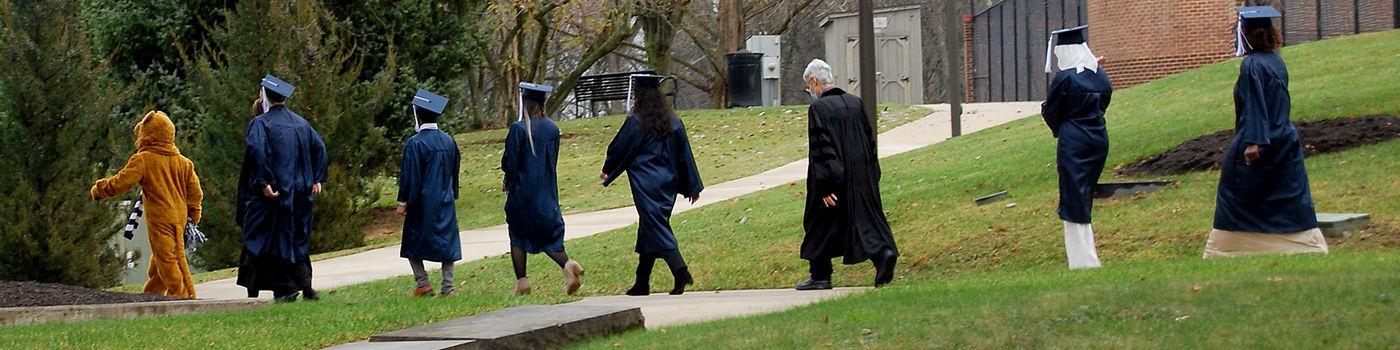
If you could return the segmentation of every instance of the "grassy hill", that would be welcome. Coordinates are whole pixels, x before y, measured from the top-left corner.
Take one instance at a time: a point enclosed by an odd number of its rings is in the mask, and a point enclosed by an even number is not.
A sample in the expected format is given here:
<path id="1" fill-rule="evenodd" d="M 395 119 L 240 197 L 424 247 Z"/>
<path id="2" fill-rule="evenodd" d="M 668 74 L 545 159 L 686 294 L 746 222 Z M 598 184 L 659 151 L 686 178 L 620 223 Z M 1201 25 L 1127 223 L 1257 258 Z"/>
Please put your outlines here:
<path id="1" fill-rule="evenodd" d="M 1211 223 L 1218 172 L 1202 172 L 1176 177 L 1179 187 L 1147 195 L 1097 202 L 1095 228 L 1105 269 L 1064 272 L 1061 225 L 1055 214 L 1054 141 L 1039 119 L 1029 118 L 884 160 L 883 197 L 903 255 L 896 282 L 891 287 L 863 295 L 774 315 L 671 328 L 661 332 L 638 332 L 592 344 L 638 346 L 664 340 L 682 345 L 808 347 L 822 346 L 927 347 L 947 346 L 1016 347 L 1093 345 L 1139 347 L 1196 339 L 1200 347 L 1291 345 L 1253 337 L 1273 325 L 1290 340 L 1318 334 L 1316 348 L 1336 340 L 1345 345 L 1395 344 L 1394 335 L 1356 338 L 1361 329 L 1396 329 L 1395 294 L 1395 264 L 1400 254 L 1388 249 L 1400 245 L 1400 140 L 1307 159 L 1318 210 L 1372 213 L 1374 228 L 1333 244 L 1329 257 L 1275 257 L 1205 262 L 1198 259 Z M 413 300 L 406 297 L 412 278 L 403 277 L 337 289 L 318 304 L 275 305 L 267 310 L 64 325 L 5 327 L 0 348 L 71 346 L 90 343 L 123 348 L 167 343 L 172 347 L 310 348 L 358 340 L 374 333 L 521 304 L 564 301 L 557 270 L 541 256 L 531 260 L 535 294 L 524 298 L 509 297 L 513 282 L 508 259 L 497 257 L 458 266 L 459 295 L 452 299 Z M 683 213 L 673 223 L 700 290 L 788 287 L 805 277 L 806 263 L 798 258 L 804 189 L 800 182 Z M 1283 52 L 1292 72 L 1293 116 L 1298 121 L 1365 115 L 1400 115 L 1400 30 L 1329 40 L 1287 48 Z M 1231 87 L 1240 61 L 1232 60 L 1118 92 L 1107 116 L 1111 141 L 1109 168 L 1147 157 L 1194 137 L 1233 127 Z M 584 295 L 620 294 L 632 281 L 634 228 L 626 228 L 567 243 L 569 253 L 588 267 Z M 872 275 L 869 265 L 837 266 L 837 285 L 868 285 Z M 1000 190 L 1010 191 L 1011 199 L 994 205 L 975 207 L 971 199 Z M 653 279 L 654 290 L 665 290 L 671 278 L 660 270 Z M 592 176 L 596 169 L 570 166 L 571 176 Z M 1202 324 L 1174 323 L 1181 316 L 1212 320 Z M 1237 337 L 1212 344 L 1209 335 Z M 1187 294 L 1198 283 L 1205 289 Z M 891 318 L 889 310 L 907 311 Z"/>
<path id="2" fill-rule="evenodd" d="M 1057 199 L 1053 141 L 1039 120 L 1024 120 L 887 160 L 883 194 L 903 255 L 900 280 L 894 288 L 779 314 L 630 334 L 588 344 L 597 348 L 619 345 L 665 348 L 671 345 L 702 343 L 718 348 L 755 347 L 1152 347 L 1168 344 L 1192 344 L 1199 347 L 1385 347 L 1397 342 L 1396 328 L 1400 318 L 1395 300 L 1400 281 L 1395 269 L 1400 243 L 1400 176 L 1400 140 L 1306 159 L 1319 212 L 1371 212 L 1374 227 L 1345 241 L 1331 240 L 1332 257 L 1275 257 L 1218 261 L 1198 260 L 1212 221 L 1218 172 L 1201 172 L 1175 177 L 1180 186 L 1162 192 L 1095 203 L 1095 228 L 1104 270 L 1076 272 L 1065 271 L 1060 224 L 1054 213 Z M 684 216 L 682 246 L 692 252 L 702 288 L 785 287 L 803 277 L 802 262 L 796 258 L 800 232 L 799 187 L 747 196 L 737 206 L 709 208 Z M 1117 167 L 1155 154 L 1197 136 L 1234 127 L 1231 89 L 1238 70 L 1238 58 L 1117 92 L 1107 118 L 1111 143 L 1109 167 Z M 1303 44 L 1282 51 L 1292 73 L 1293 120 L 1300 121 L 1371 115 L 1400 116 L 1400 30 Z M 862 285 L 872 277 L 868 265 L 838 268 L 837 284 Z M 1008 189 L 1010 201 L 982 207 L 972 205 L 973 197 Z M 743 225 L 726 220 L 742 214 L 754 217 Z M 603 243 L 597 238 L 574 246 Z M 1191 293 L 1200 283 L 1206 292 Z M 726 337 L 740 331 L 748 337 Z"/>

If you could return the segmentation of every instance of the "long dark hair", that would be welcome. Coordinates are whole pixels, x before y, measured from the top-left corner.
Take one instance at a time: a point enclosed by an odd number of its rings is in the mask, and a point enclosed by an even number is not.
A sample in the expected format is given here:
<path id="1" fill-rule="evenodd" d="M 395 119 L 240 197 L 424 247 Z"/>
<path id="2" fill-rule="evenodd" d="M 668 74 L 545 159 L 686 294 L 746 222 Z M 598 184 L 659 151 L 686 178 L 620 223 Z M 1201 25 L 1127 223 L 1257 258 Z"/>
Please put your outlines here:
<path id="1" fill-rule="evenodd" d="M 633 113 L 637 114 L 646 129 L 656 135 L 664 135 L 672 131 L 672 124 L 676 117 L 659 88 L 653 87 L 637 87 L 634 96 L 635 104 L 633 108 Z"/>
<path id="2" fill-rule="evenodd" d="M 1250 53 L 1255 52 L 1271 52 L 1276 50 L 1283 45 L 1282 34 L 1277 28 L 1267 27 L 1258 27 L 1252 28 L 1246 27 L 1246 39 L 1249 43 L 1248 48 Z"/>

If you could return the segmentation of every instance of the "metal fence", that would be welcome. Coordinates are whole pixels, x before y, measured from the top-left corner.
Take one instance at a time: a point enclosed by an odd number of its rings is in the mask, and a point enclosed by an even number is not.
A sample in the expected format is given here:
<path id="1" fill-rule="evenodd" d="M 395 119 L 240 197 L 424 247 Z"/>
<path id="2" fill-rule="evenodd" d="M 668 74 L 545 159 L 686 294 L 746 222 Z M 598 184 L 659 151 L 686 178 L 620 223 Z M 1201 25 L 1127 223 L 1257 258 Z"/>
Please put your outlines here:
<path id="1" fill-rule="evenodd" d="M 979 102 L 1033 101 L 1045 99 L 1045 88 L 1049 75 L 1043 72 L 1046 47 L 1046 33 L 1057 29 L 1085 24 L 1088 20 L 1088 0 L 1007 0 L 981 10 L 973 4 L 971 56 L 973 64 L 968 68 L 972 70 L 973 98 Z"/>

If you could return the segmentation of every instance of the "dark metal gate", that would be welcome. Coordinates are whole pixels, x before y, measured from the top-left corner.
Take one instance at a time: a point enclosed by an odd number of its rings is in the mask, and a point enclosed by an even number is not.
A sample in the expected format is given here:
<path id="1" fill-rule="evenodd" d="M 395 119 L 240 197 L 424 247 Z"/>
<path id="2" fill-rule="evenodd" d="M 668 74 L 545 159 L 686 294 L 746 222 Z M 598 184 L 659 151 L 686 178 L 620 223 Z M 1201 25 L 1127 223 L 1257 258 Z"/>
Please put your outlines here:
<path id="1" fill-rule="evenodd" d="M 1271 5 L 1279 9 L 1284 16 L 1280 24 L 1286 45 L 1294 45 L 1339 36 L 1387 30 L 1400 27 L 1400 0 L 1250 0 L 1246 3 L 1253 5 Z M 1391 11 L 1385 11 L 1388 5 Z"/>
<path id="2" fill-rule="evenodd" d="M 973 7 L 971 52 L 972 56 L 972 88 L 974 102 L 1032 101 L 1043 100 L 1049 76 L 1043 71 L 1048 31 L 1085 24 L 1088 20 L 1088 0 L 1007 0 L 986 8 Z"/>

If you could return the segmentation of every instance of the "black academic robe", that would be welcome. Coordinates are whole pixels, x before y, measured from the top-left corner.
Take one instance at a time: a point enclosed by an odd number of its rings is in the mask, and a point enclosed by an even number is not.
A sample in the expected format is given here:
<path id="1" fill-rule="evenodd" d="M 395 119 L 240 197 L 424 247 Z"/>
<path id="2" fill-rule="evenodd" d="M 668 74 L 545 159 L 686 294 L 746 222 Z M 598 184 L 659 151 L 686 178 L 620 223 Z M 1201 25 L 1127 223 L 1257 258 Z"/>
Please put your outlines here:
<path id="1" fill-rule="evenodd" d="M 843 264 L 861 263 L 886 248 L 898 251 L 883 209 L 879 186 L 881 174 L 873 126 L 864 111 L 862 101 L 839 88 L 830 88 L 809 107 L 809 164 L 807 178 L 807 195 L 804 223 L 805 234 L 801 248 L 801 258 L 809 260 L 843 257 Z M 827 208 L 821 198 L 835 193 L 839 202 L 835 207 Z"/>
<path id="2" fill-rule="evenodd" d="M 556 170 L 560 144 L 560 131 L 554 122 L 547 118 L 533 118 L 530 124 L 530 134 L 527 138 L 525 121 L 515 122 L 509 129 L 500 167 L 504 173 L 503 188 L 507 193 L 505 211 L 511 245 L 520 248 L 528 253 L 559 252 L 564 250 L 563 244 L 565 227 L 558 201 L 558 191 Z M 530 144 L 533 137 L 533 150 Z"/>
<path id="3" fill-rule="evenodd" d="M 1050 84 L 1046 100 L 1042 106 L 1042 115 L 1053 136 L 1058 139 L 1056 158 L 1060 195 L 1058 214 L 1062 220 L 1086 225 L 1092 221 L 1093 188 L 1098 182 L 1107 158 L 1109 143 L 1104 115 L 1110 103 L 1113 87 L 1101 67 L 1097 72 L 1086 68 L 1082 71 L 1071 69 L 1059 71 Z"/>
<path id="4" fill-rule="evenodd" d="M 1222 160 L 1214 224 L 1214 228 L 1222 230 L 1259 233 L 1294 233 L 1316 228 L 1317 222 L 1307 173 L 1304 164 L 1304 153 L 1297 133 L 1290 119 L 1290 98 L 1288 88 L 1288 73 L 1281 57 L 1273 52 L 1254 52 L 1244 58 L 1234 93 L 1236 109 L 1235 137 Z M 1244 152 L 1249 145 L 1260 145 L 1260 157 L 1250 165 L 1245 165 Z"/>
<path id="5" fill-rule="evenodd" d="M 626 120 L 609 146 L 605 163 L 602 170 L 607 176 L 602 185 L 608 186 L 625 171 L 628 175 L 634 202 L 639 215 L 639 222 L 636 252 L 645 254 L 662 252 L 679 249 L 670 224 L 670 217 L 678 194 L 687 197 L 698 196 L 704 188 L 697 168 L 683 123 L 677 118 L 673 120 L 670 132 L 659 135 L 647 129 L 637 115 L 631 115 Z"/>
<path id="6" fill-rule="evenodd" d="M 243 248 L 240 264 L 238 284 L 249 288 L 251 294 L 258 290 L 298 290 L 310 288 L 310 273 L 309 250 L 312 221 L 312 185 L 325 182 L 327 178 L 327 153 L 322 139 L 305 119 L 279 104 L 251 121 L 245 136 L 245 155 L 240 174 L 237 214 L 243 233 Z M 275 198 L 265 198 L 263 188 L 268 185 L 280 194 Z"/>
<path id="7" fill-rule="evenodd" d="M 412 260 L 422 260 L 438 262 L 453 262 L 461 259 L 461 248 L 455 206 L 459 191 L 458 176 L 461 162 L 459 149 L 450 135 L 435 128 L 421 130 L 405 142 L 400 167 L 398 202 L 406 204 L 406 214 L 403 226 L 401 257 Z"/>

